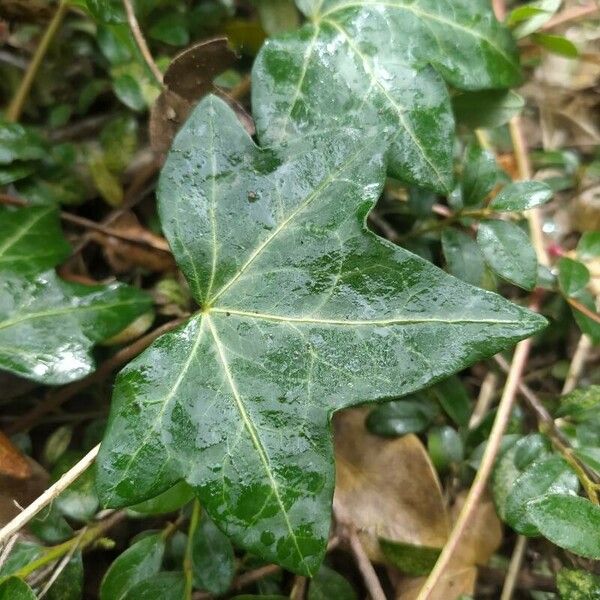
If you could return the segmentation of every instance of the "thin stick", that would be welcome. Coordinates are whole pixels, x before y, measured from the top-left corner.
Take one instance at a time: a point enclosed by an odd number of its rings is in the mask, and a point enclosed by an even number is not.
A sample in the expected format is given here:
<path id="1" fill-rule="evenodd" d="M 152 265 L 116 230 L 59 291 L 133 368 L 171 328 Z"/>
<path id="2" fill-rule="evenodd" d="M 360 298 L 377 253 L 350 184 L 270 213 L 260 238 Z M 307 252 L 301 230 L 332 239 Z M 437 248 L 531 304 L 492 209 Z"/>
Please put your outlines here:
<path id="1" fill-rule="evenodd" d="M 468 424 L 469 429 L 475 429 L 482 421 L 490 406 L 495 393 L 498 381 L 497 373 L 490 371 L 483 380 L 475 407 Z"/>
<path id="2" fill-rule="evenodd" d="M 10 554 L 19 536 L 18 534 L 14 534 L 8 541 L 2 550 L 0 554 L 0 568 L 1 568 Z"/>
<path id="3" fill-rule="evenodd" d="M 515 588 L 527 545 L 527 538 L 521 535 L 519 535 L 512 554 L 506 577 L 504 583 L 500 600 L 511 600 Z"/>
<path id="4" fill-rule="evenodd" d="M 588 318 L 600 324 L 600 315 L 572 297 L 565 297 L 565 299 L 570 306 L 581 313 Z"/>
<path id="5" fill-rule="evenodd" d="M 591 338 L 586 335 L 582 335 L 578 343 L 577 347 L 570 364 L 567 376 L 562 389 L 562 395 L 568 394 L 575 389 L 586 362 L 588 354 L 592 346 Z"/>
<path id="6" fill-rule="evenodd" d="M 143 58 L 159 85 L 162 87 L 163 83 L 163 77 L 162 73 L 154 61 L 142 32 L 139 26 L 131 0 L 123 0 L 123 4 L 126 12 L 129 25 L 139 50 Z"/>
<path id="7" fill-rule="evenodd" d="M 531 347 L 531 339 L 527 339 L 520 342 L 516 347 L 512 362 L 493 425 L 479 468 L 457 520 L 443 549 L 434 567 L 417 597 L 417 600 L 430 600 L 435 588 L 454 555 L 463 535 L 480 499 L 484 492 L 496 458 L 505 431 L 510 419 L 520 380 L 524 371 Z"/>
<path id="8" fill-rule="evenodd" d="M 67 0 L 61 0 L 29 64 L 22 80 L 9 106 L 6 111 L 6 119 L 10 122 L 17 122 L 20 118 L 24 105 L 33 83 L 49 47 L 56 34 L 67 11 L 69 6 Z"/>
<path id="9" fill-rule="evenodd" d="M 522 131 L 520 117 L 517 115 L 511 119 L 509 124 L 511 137 L 515 156 L 517 163 L 521 180 L 528 180 L 532 178 L 532 171 L 526 144 Z M 539 209 L 534 208 L 524 212 L 529 224 L 532 242 L 536 251 L 537 258 L 539 263 L 547 267 L 551 264 L 549 258 L 544 242 Z"/>
<path id="10" fill-rule="evenodd" d="M 575 7 L 565 10 L 551 19 L 541 27 L 542 30 L 548 30 L 571 21 L 593 15 L 600 10 L 600 6 L 595 1 L 585 6 Z"/>
<path id="11" fill-rule="evenodd" d="M 386 597 L 378 577 L 361 543 L 355 530 L 352 526 L 347 526 L 347 539 L 361 575 L 372 600 L 386 600 Z"/>
<path id="12" fill-rule="evenodd" d="M 70 485 L 92 464 L 96 457 L 100 447 L 100 443 L 91 450 L 74 466 L 16 517 L 0 530 L 0 543 L 19 531 L 23 527 L 38 513 L 49 504 L 63 491 Z"/>

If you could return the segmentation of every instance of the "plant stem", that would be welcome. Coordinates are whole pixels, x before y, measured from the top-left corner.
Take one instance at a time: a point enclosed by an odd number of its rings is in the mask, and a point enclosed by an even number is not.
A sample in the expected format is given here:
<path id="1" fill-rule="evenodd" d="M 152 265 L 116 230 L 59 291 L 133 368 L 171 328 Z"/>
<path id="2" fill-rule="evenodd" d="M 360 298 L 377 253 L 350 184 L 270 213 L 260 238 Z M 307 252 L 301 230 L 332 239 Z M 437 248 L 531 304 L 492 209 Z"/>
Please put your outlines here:
<path id="1" fill-rule="evenodd" d="M 17 122 L 20 118 L 26 100 L 38 71 L 50 45 L 57 32 L 64 17 L 68 9 L 68 4 L 66 0 L 61 0 L 29 64 L 22 80 L 9 106 L 6 111 L 6 119 L 10 122 Z"/>
<path id="2" fill-rule="evenodd" d="M 156 64 L 152 56 L 142 32 L 139 26 L 131 0 L 123 0 L 123 4 L 127 15 L 128 23 L 136 43 L 141 54 L 149 69 L 162 89 L 163 83 L 163 77 L 162 73 Z"/>
<path id="3" fill-rule="evenodd" d="M 576 386 L 579 379 L 587 358 L 587 356 L 592 346 L 591 338 L 584 334 L 580 339 L 570 364 L 568 373 L 563 386 L 562 395 L 570 393 Z"/>
<path id="4" fill-rule="evenodd" d="M 512 554 L 509 566 L 502 590 L 500 600 L 511 600 L 513 594 L 524 556 L 527 544 L 527 538 L 521 535 L 519 535 Z"/>
<path id="5" fill-rule="evenodd" d="M 510 419 L 520 379 L 524 371 L 531 347 L 531 339 L 527 339 L 520 342 L 516 347 L 512 362 L 493 425 L 478 471 L 457 520 L 443 549 L 434 567 L 420 591 L 417 600 L 430 600 L 435 588 L 454 555 L 464 533 L 480 499 L 484 492 L 496 458 L 505 431 Z"/>
<path id="6" fill-rule="evenodd" d="M 73 482 L 92 464 L 98 453 L 101 444 L 99 444 L 91 450 L 75 465 L 68 471 L 60 477 L 60 479 L 49 488 L 17 516 L 0 530 L 0 544 L 19 530 L 24 526 L 39 512 L 50 503 Z"/>
<path id="7" fill-rule="evenodd" d="M 192 600 L 193 584 L 193 576 L 192 555 L 194 540 L 194 536 L 200 521 L 200 517 L 201 509 L 199 501 L 195 499 L 194 503 L 188 532 L 188 536 L 185 554 L 183 562 L 183 568 L 185 580 L 185 592 L 184 596 L 185 600 Z"/>
<path id="8" fill-rule="evenodd" d="M 548 30 L 576 19 L 578 19 L 590 16 L 600 11 L 600 5 L 596 2 L 592 2 L 584 6 L 577 6 L 564 10 L 555 16 L 542 26 L 541 30 Z"/>

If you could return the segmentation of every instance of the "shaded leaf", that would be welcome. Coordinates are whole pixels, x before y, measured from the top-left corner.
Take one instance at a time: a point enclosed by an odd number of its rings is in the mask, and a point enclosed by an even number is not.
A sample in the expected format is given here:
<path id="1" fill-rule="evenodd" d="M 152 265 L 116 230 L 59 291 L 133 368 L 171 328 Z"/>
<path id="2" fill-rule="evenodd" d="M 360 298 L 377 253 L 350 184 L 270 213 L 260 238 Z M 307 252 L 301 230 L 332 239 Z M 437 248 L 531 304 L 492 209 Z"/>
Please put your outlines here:
<path id="1" fill-rule="evenodd" d="M 596 560 L 600 559 L 600 507 L 581 497 L 573 495 L 555 494 L 548 494 L 529 503 L 528 508 L 528 516 L 542 535 L 558 546 L 581 556 Z"/>
<path id="2" fill-rule="evenodd" d="M 556 582 L 559 593 L 562 600 L 600 600 L 600 576 L 581 570 L 563 568 L 556 574 Z"/>
<path id="3" fill-rule="evenodd" d="M 576 475 L 562 458 L 558 456 L 553 456 L 533 463 L 516 479 L 506 501 L 505 520 L 514 530 L 523 535 L 534 536 L 538 534 L 538 530 L 532 523 L 528 515 L 528 503 L 533 500 L 549 493 L 560 493 L 577 492 L 579 488 L 579 481 Z"/>
<path id="4" fill-rule="evenodd" d="M 423 431 L 431 424 L 438 413 L 437 408 L 433 402 L 422 396 L 410 396 L 403 399 L 386 403 L 374 409 L 369 415 L 366 422 L 369 430 L 373 433 L 384 436 L 400 436 L 409 433 L 418 433 Z"/>
<path id="5" fill-rule="evenodd" d="M 16 577 L 12 577 L 0 584 L 0 600 L 36 600 L 36 596 L 28 585 L 22 580 Z"/>
<path id="6" fill-rule="evenodd" d="M 452 96 L 452 105 L 457 122 L 473 129 L 498 127 L 506 123 L 514 116 L 520 113 L 525 104 L 525 99 L 512 90 L 486 90 L 484 91 L 466 92 Z"/>
<path id="7" fill-rule="evenodd" d="M 485 264 L 483 255 L 479 246 L 469 235 L 457 229 L 449 227 L 444 230 L 441 237 L 442 247 L 448 270 L 453 275 L 473 285 L 481 286 L 485 275 Z"/>
<path id="8" fill-rule="evenodd" d="M 54 503 L 59 511 L 66 516 L 77 521 L 85 522 L 93 518 L 97 511 L 99 506 L 99 502 L 95 489 L 95 475 L 93 470 L 88 469 L 79 476 L 76 481 L 67 488 L 55 499 Z M 74 451 L 68 451 L 60 459 L 52 471 L 52 475 L 53 481 L 56 481 L 82 458 L 82 453 Z"/>
<path id="9" fill-rule="evenodd" d="M 413 576 L 420 576 L 427 575 L 431 570 L 435 564 L 441 552 L 441 548 L 433 548 L 425 546 L 420 546 L 389 541 L 381 537 L 379 543 L 385 558 L 403 573 Z"/>
<path id="10" fill-rule="evenodd" d="M 464 206 L 471 207 L 480 205 L 495 187 L 498 181 L 500 171 L 494 155 L 487 150 L 482 148 L 477 142 L 471 142 L 466 150 L 464 157 L 464 167 L 461 181 L 462 193 L 462 202 Z"/>
<path id="11" fill-rule="evenodd" d="M 460 378 L 456 376 L 452 376 L 441 381 L 431 388 L 430 390 L 450 418 L 459 426 L 464 426 L 468 425 L 471 415 L 471 402 L 468 394 Z"/>
<path id="12" fill-rule="evenodd" d="M 536 254 L 527 234 L 518 226 L 509 222 L 497 220 L 487 220 L 481 222 L 478 232 L 477 241 L 480 246 L 488 264 L 498 275 L 512 283 L 527 290 L 533 289 L 537 280 L 537 259 Z"/>
<path id="13" fill-rule="evenodd" d="M 162 514 L 172 512 L 180 508 L 189 502 L 194 497 L 193 490 L 185 481 L 180 481 L 171 488 L 155 497 L 135 505 L 130 508 L 139 513 L 152 515 L 157 514 Z"/>
<path id="14" fill-rule="evenodd" d="M 64 238 L 60 224 L 58 210 L 53 206 L 13 208 L 0 205 L 0 271 L 9 270 L 22 275 L 35 274 L 55 266 L 64 260 L 70 254 L 70 246 Z"/>
<path id="15" fill-rule="evenodd" d="M 76 552 L 71 558 L 49 589 L 45 597 L 49 600 L 81 600 L 83 592 L 83 582 L 84 572 L 81 552 Z"/>
<path id="16" fill-rule="evenodd" d="M 451 427 L 447 426 L 433 428 L 429 431 L 427 440 L 428 444 L 428 451 L 434 465 L 438 471 L 443 471 L 449 468 L 452 463 L 457 463 L 461 462 L 464 456 L 464 449 L 462 440 L 457 431 Z"/>
<path id="17" fill-rule="evenodd" d="M 156 495 L 184 478 L 192 485 L 211 518 L 238 545 L 308 576 L 317 570 L 327 545 L 333 470 L 328 419 L 334 411 L 349 405 L 407 395 L 542 328 L 545 320 L 494 295 L 468 287 L 424 261 L 365 230 L 364 219 L 379 196 L 385 179 L 380 136 L 365 140 L 364 131 L 309 137 L 275 151 L 258 149 L 226 104 L 211 96 L 200 103 L 178 136 L 159 184 L 159 208 L 164 232 L 201 310 L 178 329 L 163 336 L 118 375 L 108 428 L 99 456 L 99 488 L 105 505 L 130 505 Z"/>
<path id="18" fill-rule="evenodd" d="M 0 165 L 7 165 L 17 160 L 36 160 L 43 159 L 47 153 L 47 149 L 41 137 L 30 128 L 26 128 L 17 123 L 10 123 L 0 118 Z"/>
<path id="19" fill-rule="evenodd" d="M 263 28 L 268 35 L 273 35 L 294 29 L 300 24 L 299 14 L 293 0 L 254 0 L 257 5 L 258 12 Z"/>
<path id="20" fill-rule="evenodd" d="M 435 0 L 346 2 L 342 0 L 306 1 L 297 4 L 312 21 L 296 32 L 267 41 L 258 56 L 253 69 L 253 106 L 260 140 L 269 144 L 300 135 L 350 123 L 355 126 L 383 125 L 396 132 L 391 145 L 390 173 L 403 180 L 447 192 L 452 182 L 452 153 L 453 119 L 448 92 L 441 75 L 459 89 L 506 88 L 517 83 L 520 77 L 515 48 L 507 30 L 495 20 L 488 3 L 482 0 L 456 0 L 449 11 Z"/>
<path id="21" fill-rule="evenodd" d="M 235 574 L 236 567 L 233 548 L 228 538 L 219 530 L 208 516 L 204 514 L 199 525 L 195 530 L 192 542 L 192 570 L 195 582 L 197 586 L 215 595 L 221 595 L 228 590 Z"/>
<path id="22" fill-rule="evenodd" d="M 185 580 L 182 572 L 162 572 L 135 584 L 122 600 L 185 600 Z"/>
<path id="23" fill-rule="evenodd" d="M 504 187 L 491 202 L 489 207 L 495 210 L 502 211 L 524 211 L 548 202 L 552 198 L 553 192 L 551 188 L 546 184 L 538 181 L 520 181 L 511 183 Z"/>
<path id="24" fill-rule="evenodd" d="M 111 565 L 103 578 L 100 589 L 100 600 L 123 600 L 136 585 L 159 573 L 165 548 L 164 538 L 159 534 L 154 534 L 143 538 L 132 545 L 117 557 Z M 156 594 L 155 598 L 161 597 Z M 131 594 L 131 598 L 136 597 Z"/>
<path id="25" fill-rule="evenodd" d="M 307 596 L 309 600 L 330 600 L 334 598 L 337 600 L 356 600 L 357 596 L 352 586 L 344 577 L 334 570 L 322 564 L 319 570 L 310 583 Z"/>
<path id="26" fill-rule="evenodd" d="M 583 263 L 562 256 L 558 263 L 559 271 L 558 280 L 561 291 L 567 296 L 577 296 L 588 284 L 590 280 L 590 274 L 587 268 Z"/>

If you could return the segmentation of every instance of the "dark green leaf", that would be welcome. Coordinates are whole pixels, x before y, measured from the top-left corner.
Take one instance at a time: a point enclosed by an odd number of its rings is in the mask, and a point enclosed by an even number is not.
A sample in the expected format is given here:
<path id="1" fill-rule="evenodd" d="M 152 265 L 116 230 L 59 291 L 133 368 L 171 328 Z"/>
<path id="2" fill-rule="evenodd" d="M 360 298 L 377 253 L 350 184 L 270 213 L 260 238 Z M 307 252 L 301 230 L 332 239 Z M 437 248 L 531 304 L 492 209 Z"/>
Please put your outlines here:
<path id="1" fill-rule="evenodd" d="M 310 583 L 308 591 L 308 600 L 356 600 L 357 596 L 352 586 L 344 577 L 334 570 L 322 564 L 319 570 Z"/>
<path id="2" fill-rule="evenodd" d="M 130 508 L 136 512 L 144 514 L 162 514 L 172 512 L 180 508 L 189 502 L 194 497 L 193 490 L 185 481 L 180 481 L 171 488 L 155 497 L 133 506 Z"/>
<path id="3" fill-rule="evenodd" d="M 57 497 L 54 503 L 59 511 L 64 515 L 72 519 L 84 522 L 89 520 L 94 516 L 98 509 L 99 503 L 95 488 L 95 477 L 93 469 L 88 469 L 73 483 Z M 53 480 L 56 481 L 82 458 L 82 454 L 74 451 L 69 451 L 63 455 L 52 471 Z"/>
<path id="4" fill-rule="evenodd" d="M 158 534 L 152 534 L 136 542 L 121 554 L 117 558 L 111 565 L 103 578 L 100 589 L 100 600 L 123 600 L 136 585 L 159 573 L 161 567 L 165 546 L 164 536 Z M 130 597 L 135 598 L 131 593 Z M 161 596 L 156 595 L 157 599 Z"/>
<path id="5" fill-rule="evenodd" d="M 431 570 L 435 564 L 441 552 L 441 549 L 424 546 L 419 546 L 391 541 L 379 537 L 379 541 L 382 552 L 389 561 L 402 572 L 408 575 L 417 577 L 427 575 Z"/>
<path id="6" fill-rule="evenodd" d="M 12 577 L 0 584 L 0 600 L 36 600 L 36 596 L 28 585 L 22 580 L 16 577 Z"/>
<path id="7" fill-rule="evenodd" d="M 596 560 L 600 559 L 600 506 L 592 504 L 589 500 L 575 495 L 550 494 L 528 503 L 528 516 L 542 535 L 558 546 L 576 554 L 584 557 Z"/>
<path id="8" fill-rule="evenodd" d="M 64 238 L 60 225 L 58 210 L 52 206 L 15 208 L 0 206 L 0 271 L 10 270 L 22 275 L 36 274 L 57 265 L 65 259 L 70 253 L 70 246 Z"/>
<path id="9" fill-rule="evenodd" d="M 126 596 L 122 600 L 185 600 L 185 580 L 182 572 L 161 572 L 132 586 Z"/>
<path id="10" fill-rule="evenodd" d="M 536 181 L 522 181 L 518 182 L 514 182 L 504 187 L 492 201 L 488 207 L 498 211 L 523 211 L 538 206 L 547 202 L 552 198 L 553 192 L 551 188 L 544 183 Z"/>
<path id="11" fill-rule="evenodd" d="M 576 296 L 588 285 L 590 278 L 590 274 L 586 266 L 582 263 L 563 256 L 558 263 L 559 269 L 558 281 L 562 292 L 568 297 Z"/>
<path id="12" fill-rule="evenodd" d="M 132 321 L 150 308 L 150 298 L 134 288 L 120 284 L 88 286 L 62 281 L 52 271 L 33 277 L 25 278 L 9 273 L 2 274 L 3 284 L 0 288 L 0 368 L 34 380 L 49 384 L 61 384 L 81 378 L 93 370 L 93 362 L 90 352 L 93 345 L 116 334 Z"/>
<path id="13" fill-rule="evenodd" d="M 459 426 L 464 426 L 468 425 L 471 415 L 471 402 L 468 394 L 460 378 L 456 376 L 452 376 L 441 381 L 431 388 L 431 391 L 438 400 L 444 410 L 453 421 Z"/>
<path id="14" fill-rule="evenodd" d="M 84 572 L 81 552 L 76 552 L 71 558 L 52 585 L 45 596 L 49 600 L 81 600 L 83 592 L 83 582 Z"/>
<path id="15" fill-rule="evenodd" d="M 235 574 L 235 560 L 233 548 L 229 540 L 216 526 L 208 516 L 204 514 L 199 525 L 195 530 L 192 542 L 192 565 L 194 580 L 197 586 L 208 591 L 214 595 L 221 595 L 228 590 Z"/>
<path id="16" fill-rule="evenodd" d="M 473 142 L 467 147 L 464 158 L 464 165 L 462 177 L 462 201 L 464 206 L 469 207 L 479 206 L 493 189 L 497 183 L 499 178 L 500 170 L 496 162 L 495 156 L 490 152 L 480 147 L 477 142 Z"/>
<path id="17" fill-rule="evenodd" d="M 577 246 L 577 254 L 579 258 L 583 260 L 600 257 L 600 231 L 592 231 L 590 232 L 585 232 L 581 237 Z"/>
<path id="18" fill-rule="evenodd" d="M 141 111 L 147 106 L 138 80 L 130 73 L 123 73 L 114 78 L 113 86 L 115 94 L 124 105 L 134 111 Z"/>
<path id="19" fill-rule="evenodd" d="M 186 16 L 182 13 L 171 13 L 157 19 L 149 31 L 149 35 L 155 39 L 174 46 L 185 46 L 189 44 L 190 38 Z"/>
<path id="20" fill-rule="evenodd" d="M 0 167 L 0 186 L 5 186 L 16 181 L 23 179 L 37 170 L 35 162 L 28 162 L 24 163 L 20 162 L 16 162 L 6 166 Z"/>
<path id="21" fill-rule="evenodd" d="M 177 137 L 162 174 L 159 187 L 159 205 L 163 229 L 201 309 L 178 329 L 163 336 L 118 375 L 107 432 L 99 456 L 99 487 L 104 503 L 113 506 L 130 505 L 160 493 L 184 477 L 195 488 L 203 507 L 235 544 L 307 576 L 316 572 L 326 548 L 333 483 L 333 465 L 329 423 L 331 412 L 350 405 L 409 394 L 541 329 L 545 320 L 492 294 L 467 286 L 426 262 L 366 231 L 365 218 L 380 194 L 386 177 L 380 136 L 367 139 L 363 131 L 309 137 L 277 150 L 259 150 L 224 102 L 210 96 L 199 104 Z"/>
<path id="22" fill-rule="evenodd" d="M 417 396 L 386 403 L 374 409 L 369 415 L 366 422 L 368 429 L 373 433 L 384 436 L 399 436 L 411 433 L 418 433 L 424 431 L 433 421 L 437 414 L 437 407 L 433 402 L 422 396 Z"/>
<path id="23" fill-rule="evenodd" d="M 477 243 L 467 234 L 455 228 L 446 228 L 441 235 L 442 247 L 448 270 L 451 274 L 473 285 L 481 286 L 484 279 L 485 271 L 485 264 L 483 255 Z"/>
<path id="24" fill-rule="evenodd" d="M 465 125 L 472 129 L 485 128 L 494 128 L 505 124 L 514 116 L 520 113 L 525 104 L 524 99 L 513 90 L 484 90 L 486 91 L 468 92 L 455 95 L 452 99 L 452 105 L 457 122 Z"/>
<path id="25" fill-rule="evenodd" d="M 29 522 L 29 529 L 39 538 L 43 541 L 49 544 L 57 544 L 71 537 L 74 532 L 57 508 L 54 502 L 44 509 Z"/>
<path id="26" fill-rule="evenodd" d="M 555 54 L 569 58 L 576 58 L 579 54 L 577 47 L 569 40 L 563 36 L 540 33 L 536 33 L 532 35 L 532 40 L 538 45 Z"/>
<path id="27" fill-rule="evenodd" d="M 567 493 L 571 491 L 576 492 L 579 488 L 579 481 L 576 475 L 562 458 L 558 456 L 553 456 L 531 464 L 515 481 L 513 487 L 506 501 L 505 520 L 514 530 L 523 535 L 533 536 L 538 534 L 537 528 L 533 525 L 528 515 L 528 503 L 533 500 L 549 493 Z"/>
<path id="28" fill-rule="evenodd" d="M 600 600 L 600 576 L 581 570 L 568 569 L 562 568 L 556 576 L 556 582 L 561 600 Z"/>
<path id="29" fill-rule="evenodd" d="M 578 388 L 574 390 L 560 399 L 560 406 L 557 412 L 557 416 L 568 416 L 576 422 L 582 422 L 588 419 L 588 417 L 595 413 L 600 405 L 600 385 L 593 385 L 585 388 Z"/>
<path id="30" fill-rule="evenodd" d="M 35 160 L 44 158 L 47 153 L 47 149 L 41 137 L 32 130 L 17 123 L 9 123 L 0 118 L 0 165 L 7 165 L 17 160 Z"/>
<path id="31" fill-rule="evenodd" d="M 519 81 L 520 75 L 515 47 L 507 30 L 494 19 L 489 2 L 482 0 L 455 0 L 450 11 L 436 0 L 388 1 L 305 0 L 297 4 L 312 20 L 299 31 L 268 41 L 258 56 L 253 71 L 253 106 L 259 137 L 266 143 L 280 142 L 290 137 L 348 124 L 360 126 L 382 125 L 396 132 L 391 147 L 390 173 L 398 178 L 445 192 L 451 187 L 453 119 L 448 92 L 441 75 L 460 90 L 510 87 Z"/>
<path id="32" fill-rule="evenodd" d="M 482 222 L 479 227 L 477 240 L 489 265 L 499 276 L 520 287 L 530 291 L 535 286 L 537 279 L 537 258 L 528 236 L 519 226 L 509 222 L 498 220 L 488 220 Z"/>
<path id="33" fill-rule="evenodd" d="M 447 426 L 442 426 L 431 429 L 428 434 L 428 451 L 434 465 L 438 471 L 445 471 L 452 464 L 462 461 L 464 454 L 464 450 L 462 440 L 457 431 L 451 427 Z"/>
<path id="34" fill-rule="evenodd" d="M 37 542 L 26 540 L 18 540 L 4 563 L 0 566 L 0 578 L 13 574 L 26 565 L 40 557 L 44 551 L 43 547 Z"/>

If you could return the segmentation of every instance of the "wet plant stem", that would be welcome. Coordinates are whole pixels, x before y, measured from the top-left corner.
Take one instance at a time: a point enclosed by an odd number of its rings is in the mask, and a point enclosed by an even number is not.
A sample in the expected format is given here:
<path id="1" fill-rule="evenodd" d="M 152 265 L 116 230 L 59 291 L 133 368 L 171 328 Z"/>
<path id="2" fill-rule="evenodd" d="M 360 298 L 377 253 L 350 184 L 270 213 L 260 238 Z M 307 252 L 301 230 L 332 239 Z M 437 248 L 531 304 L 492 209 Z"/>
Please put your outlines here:
<path id="1" fill-rule="evenodd" d="M 19 86 L 6 111 L 5 117 L 10 122 L 18 122 L 22 112 L 33 83 L 51 43 L 61 25 L 62 21 L 68 10 L 68 2 L 65 0 L 61 0 L 27 68 Z"/>
<path id="2" fill-rule="evenodd" d="M 193 591 L 193 576 L 192 555 L 195 533 L 198 527 L 200 520 L 201 509 L 199 501 L 195 499 L 193 506 L 188 533 L 188 537 L 186 547 L 183 563 L 183 569 L 185 580 L 185 591 L 184 596 L 185 600 L 191 600 Z"/>

